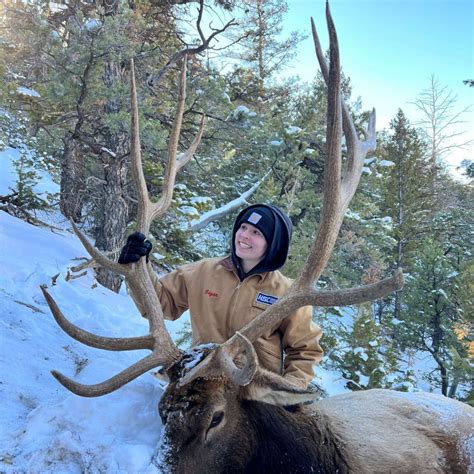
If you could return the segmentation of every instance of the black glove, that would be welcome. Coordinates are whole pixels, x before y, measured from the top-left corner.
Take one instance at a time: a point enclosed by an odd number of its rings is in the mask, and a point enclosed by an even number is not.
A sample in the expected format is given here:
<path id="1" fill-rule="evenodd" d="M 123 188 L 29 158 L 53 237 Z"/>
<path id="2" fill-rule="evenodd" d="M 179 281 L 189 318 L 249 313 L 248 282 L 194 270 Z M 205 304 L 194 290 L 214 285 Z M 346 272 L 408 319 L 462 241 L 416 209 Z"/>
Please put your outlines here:
<path id="1" fill-rule="evenodd" d="M 145 235 L 139 232 L 134 232 L 128 237 L 127 242 L 121 251 L 118 261 L 118 263 L 123 264 L 138 262 L 142 256 L 146 256 L 147 263 L 148 261 L 149 254 L 152 248 L 152 243 L 146 239 Z"/>

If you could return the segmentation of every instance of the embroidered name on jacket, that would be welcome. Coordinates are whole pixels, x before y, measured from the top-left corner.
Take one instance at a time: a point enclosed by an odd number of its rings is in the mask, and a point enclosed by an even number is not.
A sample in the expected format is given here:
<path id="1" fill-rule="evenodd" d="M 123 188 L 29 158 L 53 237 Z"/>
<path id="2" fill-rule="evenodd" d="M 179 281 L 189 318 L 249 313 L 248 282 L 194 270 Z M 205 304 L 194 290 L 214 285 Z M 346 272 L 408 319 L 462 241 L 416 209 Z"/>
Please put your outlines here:
<path id="1" fill-rule="evenodd" d="M 257 295 L 256 301 L 262 303 L 266 304 L 271 305 L 278 301 L 279 298 L 275 296 L 266 294 L 261 292 Z"/>
<path id="2" fill-rule="evenodd" d="M 219 296 L 218 293 L 212 291 L 208 289 L 207 288 L 204 292 L 204 294 L 205 294 L 212 298 L 214 297 L 215 298 Z"/>

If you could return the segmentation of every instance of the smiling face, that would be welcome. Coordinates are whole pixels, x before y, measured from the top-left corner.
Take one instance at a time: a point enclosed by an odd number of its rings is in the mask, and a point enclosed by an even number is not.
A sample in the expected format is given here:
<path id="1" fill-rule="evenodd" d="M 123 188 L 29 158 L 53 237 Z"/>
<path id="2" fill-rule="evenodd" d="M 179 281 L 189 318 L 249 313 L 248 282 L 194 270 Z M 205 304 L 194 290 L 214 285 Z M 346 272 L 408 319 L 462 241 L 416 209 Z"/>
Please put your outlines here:
<path id="1" fill-rule="evenodd" d="M 247 273 L 259 263 L 264 257 L 268 247 L 268 245 L 264 236 L 254 225 L 247 223 L 242 223 L 235 235 L 234 243 L 235 245 L 235 253 L 241 260 L 244 271 Z"/>

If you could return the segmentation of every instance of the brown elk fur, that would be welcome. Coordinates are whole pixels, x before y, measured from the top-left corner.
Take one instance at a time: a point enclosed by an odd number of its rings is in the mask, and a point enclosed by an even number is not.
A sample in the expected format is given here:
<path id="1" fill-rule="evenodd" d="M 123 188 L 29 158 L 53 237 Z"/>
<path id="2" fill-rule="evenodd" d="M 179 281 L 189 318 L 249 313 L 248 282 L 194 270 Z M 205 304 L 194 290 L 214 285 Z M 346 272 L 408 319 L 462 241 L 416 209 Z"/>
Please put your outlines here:
<path id="1" fill-rule="evenodd" d="M 164 472 L 189 473 L 336 473 L 469 473 L 474 456 L 474 410 L 469 406 L 442 396 L 424 393 L 411 394 L 385 390 L 372 390 L 335 396 L 306 405 L 297 403 L 309 392 L 291 388 L 283 378 L 260 370 L 248 387 L 239 387 L 223 377 L 207 380 L 200 378 L 180 388 L 178 383 L 185 370 L 182 364 L 176 364 L 170 373 L 171 381 L 160 403 L 160 412 L 164 425 L 163 446 L 157 461 Z M 279 406 L 258 400 L 259 394 L 268 394 L 269 390 L 280 394 L 279 400 L 287 406 Z M 220 411 L 223 415 L 222 423 L 210 428 L 211 419 Z"/>

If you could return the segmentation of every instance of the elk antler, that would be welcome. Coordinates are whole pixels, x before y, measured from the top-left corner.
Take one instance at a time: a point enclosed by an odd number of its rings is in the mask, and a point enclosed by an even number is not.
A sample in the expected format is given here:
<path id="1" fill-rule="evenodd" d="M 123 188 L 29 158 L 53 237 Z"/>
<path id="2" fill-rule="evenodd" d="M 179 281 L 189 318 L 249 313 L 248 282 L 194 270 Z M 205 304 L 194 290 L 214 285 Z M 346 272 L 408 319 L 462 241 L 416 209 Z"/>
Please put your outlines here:
<path id="1" fill-rule="evenodd" d="M 327 126 L 326 138 L 327 148 L 324 176 L 324 195 L 317 235 L 312 245 L 305 264 L 300 274 L 282 298 L 241 329 L 239 336 L 235 335 L 224 344 L 232 345 L 238 340 L 254 341 L 273 327 L 278 327 L 283 320 L 300 307 L 308 305 L 321 306 L 342 306 L 371 301 L 398 290 L 403 286 L 403 275 L 401 269 L 397 270 L 393 276 L 374 284 L 346 290 L 330 291 L 317 291 L 314 287 L 326 266 L 334 247 L 345 212 L 358 186 L 363 168 L 364 160 L 369 152 L 375 151 L 376 144 L 375 121 L 375 109 L 370 113 L 368 125 L 363 142 L 359 138 L 349 111 L 341 98 L 339 49 L 336 31 L 327 1 L 326 6 L 326 16 L 330 41 L 330 56 L 329 69 L 323 54 L 313 19 L 311 19 L 313 36 L 317 57 L 328 89 Z M 346 138 L 348 158 L 343 177 L 341 144 L 343 131 Z M 193 370 L 193 378 L 207 376 L 208 367 L 204 360 Z"/>
<path id="2" fill-rule="evenodd" d="M 149 370 L 158 366 L 168 367 L 182 356 L 181 352 L 175 345 L 165 327 L 163 313 L 158 297 L 154 288 L 144 259 L 130 265 L 119 264 L 109 259 L 92 245 L 84 234 L 71 222 L 74 230 L 88 252 L 99 264 L 110 270 L 124 275 L 128 285 L 142 308 L 143 315 L 149 320 L 149 335 L 129 338 L 110 338 L 98 336 L 83 330 L 69 322 L 61 312 L 54 300 L 43 286 L 42 290 L 48 304 L 59 326 L 73 338 L 89 346 L 114 351 L 149 349 L 152 353 L 113 377 L 101 383 L 93 385 L 82 385 L 55 371 L 51 372 L 66 388 L 78 395 L 92 397 L 110 393 Z M 178 102 L 167 151 L 167 165 L 162 194 L 158 202 L 154 203 L 150 200 L 142 168 L 138 115 L 138 108 L 133 59 L 131 63 L 131 146 L 132 172 L 138 195 L 138 207 L 137 230 L 147 235 L 152 222 L 156 217 L 164 214 L 170 205 L 177 171 L 191 159 L 200 142 L 204 128 L 204 116 L 201 121 L 198 133 L 187 151 L 177 156 L 177 150 L 184 110 L 186 91 L 186 58 L 185 56 L 180 76 Z"/>

